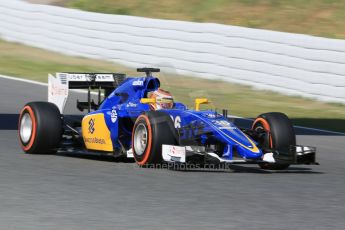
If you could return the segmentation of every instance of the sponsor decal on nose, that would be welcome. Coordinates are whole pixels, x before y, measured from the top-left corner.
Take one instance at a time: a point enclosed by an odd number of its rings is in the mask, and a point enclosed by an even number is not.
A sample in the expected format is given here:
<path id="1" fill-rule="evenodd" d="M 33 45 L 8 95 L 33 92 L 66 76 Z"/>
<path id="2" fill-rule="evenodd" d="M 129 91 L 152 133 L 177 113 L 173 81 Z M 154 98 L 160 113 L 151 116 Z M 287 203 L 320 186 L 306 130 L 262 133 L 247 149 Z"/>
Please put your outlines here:
<path id="1" fill-rule="evenodd" d="M 90 119 L 88 123 L 89 124 L 89 128 L 88 129 L 89 133 L 93 134 L 95 130 L 95 126 L 94 128 L 95 124 L 95 119 Z"/>

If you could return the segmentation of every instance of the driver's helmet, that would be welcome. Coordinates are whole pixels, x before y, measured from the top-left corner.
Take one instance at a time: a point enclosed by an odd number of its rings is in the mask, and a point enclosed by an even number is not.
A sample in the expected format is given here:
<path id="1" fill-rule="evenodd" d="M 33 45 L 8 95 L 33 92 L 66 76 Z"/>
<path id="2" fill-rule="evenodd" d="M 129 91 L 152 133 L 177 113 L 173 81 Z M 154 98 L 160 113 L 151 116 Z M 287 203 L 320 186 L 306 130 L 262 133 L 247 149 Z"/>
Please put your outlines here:
<path id="1" fill-rule="evenodd" d="M 170 92 L 160 89 L 157 90 L 151 93 L 150 98 L 155 98 L 156 102 L 157 103 L 154 103 L 150 104 L 151 109 L 156 110 L 165 109 L 169 109 L 173 108 L 174 104 L 174 101 L 172 96 Z"/>

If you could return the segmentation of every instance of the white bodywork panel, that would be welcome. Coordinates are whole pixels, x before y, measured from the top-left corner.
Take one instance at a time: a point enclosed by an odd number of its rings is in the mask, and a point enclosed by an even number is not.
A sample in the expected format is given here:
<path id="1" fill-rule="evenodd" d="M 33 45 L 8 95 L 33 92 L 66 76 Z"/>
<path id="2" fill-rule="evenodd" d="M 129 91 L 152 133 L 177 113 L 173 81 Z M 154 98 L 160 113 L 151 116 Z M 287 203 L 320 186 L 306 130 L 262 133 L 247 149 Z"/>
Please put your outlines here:
<path id="1" fill-rule="evenodd" d="M 271 153 L 266 153 L 263 155 L 263 159 L 262 160 L 269 163 L 275 163 L 275 160 L 273 156 L 273 153 L 269 152 Z"/>
<path id="2" fill-rule="evenodd" d="M 56 79 L 53 75 L 49 74 L 48 77 L 48 102 L 54 103 L 59 109 L 61 114 L 63 114 L 63 112 L 68 96 L 68 84 L 65 78 L 64 82 L 58 75 L 58 73 Z"/>
<path id="3" fill-rule="evenodd" d="M 180 162 L 185 163 L 186 161 L 186 147 L 182 146 L 164 145 L 162 145 L 162 156 L 164 161 L 171 162 Z"/>
<path id="4" fill-rule="evenodd" d="M 127 158 L 134 158 L 133 151 L 132 147 L 131 149 L 129 149 L 126 153 Z"/>
<path id="5" fill-rule="evenodd" d="M 306 146 L 298 146 L 296 149 L 296 154 L 300 156 L 301 155 L 303 155 L 303 153 L 308 152 L 306 153 L 311 152 L 316 151 L 314 150 L 310 147 Z"/>

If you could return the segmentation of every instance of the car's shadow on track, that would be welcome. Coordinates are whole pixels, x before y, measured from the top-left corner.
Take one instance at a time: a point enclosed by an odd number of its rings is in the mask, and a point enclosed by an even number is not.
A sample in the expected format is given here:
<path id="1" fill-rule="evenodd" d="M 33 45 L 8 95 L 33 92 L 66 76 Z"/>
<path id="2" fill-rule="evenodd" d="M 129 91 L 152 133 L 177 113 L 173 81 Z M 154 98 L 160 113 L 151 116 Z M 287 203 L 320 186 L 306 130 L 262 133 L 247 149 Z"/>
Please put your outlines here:
<path id="1" fill-rule="evenodd" d="M 59 152 L 54 155 L 59 156 L 66 157 L 83 159 L 97 161 L 109 162 L 120 163 L 133 163 L 135 162 L 134 159 L 130 159 L 125 157 L 114 157 L 110 155 L 106 155 L 98 154 L 100 155 L 95 154 L 91 154 L 87 153 L 88 154 L 83 153 L 79 153 L 63 152 Z"/>
<path id="2" fill-rule="evenodd" d="M 283 170 L 265 170 L 258 167 L 260 166 L 257 166 L 258 168 L 242 166 L 240 165 L 233 165 L 229 167 L 234 171 L 232 172 L 241 173 L 253 173 L 272 174 L 278 174 L 276 173 L 285 174 L 324 174 L 323 172 L 315 171 L 311 168 L 308 168 L 308 166 L 304 167 L 298 166 L 291 166 L 287 169 Z"/>
<path id="3" fill-rule="evenodd" d="M 141 167 L 136 165 L 134 159 L 130 159 L 123 157 L 117 157 L 101 155 L 91 154 L 82 154 L 66 152 L 60 152 L 54 155 L 57 156 L 75 158 L 97 161 L 119 163 L 124 163 L 129 165 L 127 166 L 133 166 L 134 163 L 136 166 L 132 168 L 138 168 L 143 169 L 148 171 L 153 170 L 168 170 L 186 173 L 204 172 L 211 173 L 243 173 L 266 174 L 324 174 L 323 172 L 315 171 L 311 168 L 298 166 L 291 166 L 285 170 L 268 170 L 260 169 L 259 166 L 255 167 L 251 166 L 237 165 L 228 165 L 225 167 L 203 167 L 198 165 L 178 166 L 174 166 L 167 164 L 162 164 L 158 166 Z"/>
<path id="4" fill-rule="evenodd" d="M 296 167 L 292 166 L 287 169 L 283 170 L 266 170 L 259 168 L 259 165 L 257 168 L 239 165 L 228 165 L 226 169 L 222 168 L 200 168 L 194 169 L 196 168 L 184 169 L 174 169 L 175 171 L 188 172 L 186 173 L 193 172 L 200 172 L 221 173 L 244 173 L 263 174 L 324 174 L 324 172 L 314 171 L 310 168 Z"/>

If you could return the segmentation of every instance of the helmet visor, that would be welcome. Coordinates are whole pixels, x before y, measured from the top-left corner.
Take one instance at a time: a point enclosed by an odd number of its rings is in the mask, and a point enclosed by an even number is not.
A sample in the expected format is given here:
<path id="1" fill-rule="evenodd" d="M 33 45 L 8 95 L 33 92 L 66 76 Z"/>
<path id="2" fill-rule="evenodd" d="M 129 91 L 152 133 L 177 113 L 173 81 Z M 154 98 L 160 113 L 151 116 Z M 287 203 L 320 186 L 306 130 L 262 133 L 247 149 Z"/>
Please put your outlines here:
<path id="1" fill-rule="evenodd" d="M 162 109 L 169 109 L 173 108 L 174 101 L 173 100 L 171 97 L 165 97 L 163 98 L 156 98 L 156 102 L 157 106 L 161 108 Z"/>

